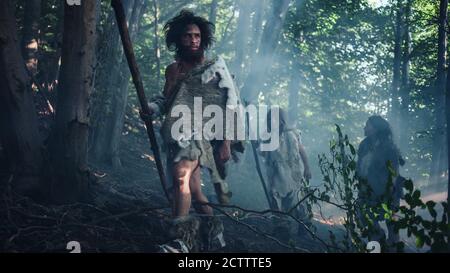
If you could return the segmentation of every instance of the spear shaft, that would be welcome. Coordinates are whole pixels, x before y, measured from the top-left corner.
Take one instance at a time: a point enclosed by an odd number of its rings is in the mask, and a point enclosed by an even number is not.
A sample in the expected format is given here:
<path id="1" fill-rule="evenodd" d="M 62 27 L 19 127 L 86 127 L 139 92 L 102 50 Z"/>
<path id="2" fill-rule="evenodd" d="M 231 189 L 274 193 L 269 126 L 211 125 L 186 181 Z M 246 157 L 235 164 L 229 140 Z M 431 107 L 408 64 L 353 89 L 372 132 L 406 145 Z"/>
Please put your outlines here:
<path id="1" fill-rule="evenodd" d="M 115 12 L 117 23 L 123 46 L 125 55 L 128 63 L 134 84 L 136 88 L 137 94 L 143 114 L 149 116 L 151 112 L 145 95 L 141 76 L 137 64 L 128 29 L 125 14 L 121 0 L 112 0 L 111 4 Z M 166 178 L 154 130 L 152 120 L 150 119 L 144 120 L 148 137 L 150 141 L 151 148 L 155 157 L 155 161 L 158 172 L 163 190 L 168 201 L 171 202 L 167 188 Z"/>

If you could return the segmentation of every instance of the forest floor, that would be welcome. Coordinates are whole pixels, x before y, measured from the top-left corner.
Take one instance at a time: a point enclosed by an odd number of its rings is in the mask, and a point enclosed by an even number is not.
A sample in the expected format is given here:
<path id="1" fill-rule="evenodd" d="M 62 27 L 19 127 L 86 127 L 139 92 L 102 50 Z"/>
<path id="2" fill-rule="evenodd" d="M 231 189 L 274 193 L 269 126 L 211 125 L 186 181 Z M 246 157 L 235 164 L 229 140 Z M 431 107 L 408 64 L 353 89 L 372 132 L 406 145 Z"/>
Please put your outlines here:
<path id="1" fill-rule="evenodd" d="M 113 171 L 107 166 L 97 166 L 95 171 L 99 177 L 98 182 L 109 191 L 120 195 L 126 199 L 136 201 L 144 208 L 161 208 L 151 213 L 141 214 L 142 228 L 148 227 L 149 236 L 147 246 L 137 246 L 136 251 L 154 251 L 158 249 L 158 245 L 167 242 L 166 225 L 166 220 L 170 219 L 170 210 L 162 189 L 144 126 L 136 115 L 127 115 L 125 125 L 124 135 L 120 153 L 122 167 L 121 171 Z M 258 213 L 258 210 L 248 208 L 239 205 L 234 208 L 226 208 L 219 205 L 214 212 L 223 221 L 226 246 L 216 252 L 323 252 L 328 251 L 322 242 L 328 241 L 328 229 L 336 229 L 328 224 L 314 222 L 316 236 L 321 239 L 314 239 L 310 236 L 292 236 L 288 241 L 284 241 L 273 234 L 274 225 L 273 214 Z M 248 209 L 251 212 L 244 212 Z"/>
<path id="2" fill-rule="evenodd" d="M 143 125 L 136 115 L 126 117 L 124 134 L 120 152 L 122 166 L 121 170 L 114 170 L 105 165 L 91 165 L 92 171 L 96 179 L 91 184 L 92 202 L 67 205 L 43 205 L 12 191 L 10 183 L 3 183 L 5 188 L 1 189 L 0 224 L 0 252 L 69 252 L 66 245 L 71 241 L 78 241 L 83 252 L 158 252 L 159 245 L 168 241 L 167 223 L 170 218 L 170 208 L 163 192 Z M 274 227 L 273 215 L 254 212 L 246 212 L 238 207 L 234 208 L 218 207 L 215 212 L 224 223 L 224 236 L 227 246 L 215 252 L 326 252 L 325 242 L 329 236 L 327 231 L 335 228 L 327 224 L 314 221 L 316 240 L 309 236 L 292 236 L 288 241 L 280 239 L 272 234 Z M 4 175 L 1 179 L 11 182 L 12 178 Z"/>
<path id="3" fill-rule="evenodd" d="M 126 119 L 120 151 L 122 168 L 114 170 L 109 165 L 91 164 L 94 180 L 91 184 L 92 201 L 88 203 L 79 203 L 68 205 L 47 205 L 39 204 L 28 198 L 13 192 L 10 183 L 1 183 L 5 186 L 0 191 L 0 252 L 69 252 L 66 245 L 71 241 L 80 242 L 81 252 L 157 252 L 160 245 L 168 241 L 167 224 L 170 219 L 170 208 L 162 189 L 144 126 L 135 110 L 129 109 Z M 313 252 L 328 252 L 337 251 L 331 246 L 330 233 L 331 231 L 339 242 L 343 237 L 343 227 L 336 221 L 326 221 L 315 215 L 313 222 L 313 235 L 299 236 L 293 234 L 290 238 L 281 238 L 273 233 L 277 220 L 276 215 L 258 210 L 247 196 L 238 193 L 232 200 L 233 208 L 215 206 L 215 213 L 224 222 L 224 236 L 227 246 L 214 252 L 262 253 Z M 257 180 L 256 174 L 239 174 L 245 183 L 238 184 L 234 181 L 230 181 L 232 186 L 255 187 L 246 180 Z M 2 176 L 0 171 L 0 180 L 10 181 L 13 177 Z M 236 174 L 229 176 L 235 181 Z M 255 195 L 264 195 L 255 191 Z"/>

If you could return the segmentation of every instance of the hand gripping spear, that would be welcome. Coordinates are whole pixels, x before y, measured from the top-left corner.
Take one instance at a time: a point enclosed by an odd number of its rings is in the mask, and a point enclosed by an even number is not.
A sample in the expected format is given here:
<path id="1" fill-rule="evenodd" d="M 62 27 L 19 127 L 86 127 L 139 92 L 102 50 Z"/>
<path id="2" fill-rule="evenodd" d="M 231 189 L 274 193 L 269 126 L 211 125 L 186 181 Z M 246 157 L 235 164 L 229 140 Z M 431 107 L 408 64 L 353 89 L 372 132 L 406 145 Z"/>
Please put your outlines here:
<path id="1" fill-rule="evenodd" d="M 121 0 L 112 0 L 111 4 L 115 12 L 117 23 L 123 46 L 125 55 L 130 69 L 134 85 L 135 85 L 139 101 L 144 115 L 150 116 L 150 111 L 144 91 L 142 80 L 140 74 L 135 57 L 134 52 L 129 34 L 124 10 L 122 5 Z M 145 119 L 145 123 L 147 132 L 155 159 L 156 164 L 163 190 L 168 201 L 171 202 L 167 188 L 166 180 L 158 146 L 153 127 L 152 120 Z"/>

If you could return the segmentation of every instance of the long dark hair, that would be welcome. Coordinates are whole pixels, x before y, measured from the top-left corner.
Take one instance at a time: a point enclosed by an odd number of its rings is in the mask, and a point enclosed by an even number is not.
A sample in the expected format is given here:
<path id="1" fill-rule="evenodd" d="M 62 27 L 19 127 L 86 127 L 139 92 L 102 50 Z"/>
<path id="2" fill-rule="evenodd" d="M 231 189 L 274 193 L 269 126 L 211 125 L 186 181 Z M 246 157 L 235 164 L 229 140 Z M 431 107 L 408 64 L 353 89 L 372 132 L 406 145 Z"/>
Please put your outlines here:
<path id="1" fill-rule="evenodd" d="M 370 117 L 369 117 L 367 122 L 375 129 L 375 133 L 374 135 L 375 139 L 376 139 L 383 143 L 389 143 L 393 142 L 393 135 L 391 127 L 387 120 L 386 120 L 382 117 L 378 115 L 374 115 Z"/>
<path id="2" fill-rule="evenodd" d="M 179 57 L 182 49 L 181 41 L 181 37 L 183 33 L 188 25 L 194 24 L 198 26 L 201 32 L 201 42 L 200 46 L 201 50 L 206 50 L 213 44 L 214 40 L 214 32 L 215 28 L 214 24 L 203 18 L 199 16 L 195 16 L 192 11 L 183 9 L 178 15 L 167 22 L 164 27 L 165 36 L 166 44 L 169 50 L 176 52 L 176 57 Z"/>
<path id="3" fill-rule="evenodd" d="M 388 121 L 382 117 L 378 115 L 374 115 L 369 117 L 367 122 L 373 127 L 375 131 L 374 135 L 367 138 L 361 150 L 361 155 L 367 152 L 374 143 L 378 141 L 381 145 L 381 149 L 386 149 L 395 152 L 398 158 L 400 166 L 404 166 L 405 162 L 397 146 L 394 142 L 392 129 Z"/>
<path id="4" fill-rule="evenodd" d="M 291 129 L 290 126 L 287 113 L 286 112 L 283 108 L 280 107 L 278 108 L 279 112 L 279 131 L 280 133 L 285 131 L 286 130 Z M 267 114 L 267 125 L 269 130 L 271 130 L 272 109 L 270 109 Z"/>

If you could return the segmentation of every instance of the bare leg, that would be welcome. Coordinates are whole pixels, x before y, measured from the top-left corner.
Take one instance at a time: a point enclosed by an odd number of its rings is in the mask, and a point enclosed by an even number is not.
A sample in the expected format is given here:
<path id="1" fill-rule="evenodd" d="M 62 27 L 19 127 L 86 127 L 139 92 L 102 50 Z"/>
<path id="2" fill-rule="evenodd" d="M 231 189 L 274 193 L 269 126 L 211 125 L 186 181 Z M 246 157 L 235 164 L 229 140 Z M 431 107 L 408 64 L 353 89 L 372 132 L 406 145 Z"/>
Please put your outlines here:
<path id="1" fill-rule="evenodd" d="M 208 202 L 208 200 L 204 194 L 203 193 L 201 187 L 201 172 L 200 167 L 197 167 L 191 176 L 190 183 L 190 188 L 193 200 L 195 201 L 203 203 Z M 213 216 L 213 211 L 211 207 L 206 205 L 194 204 L 194 207 L 197 213 L 202 214 Z"/>
<path id="2" fill-rule="evenodd" d="M 181 160 L 174 165 L 173 170 L 173 180 L 175 193 L 173 214 L 175 217 L 188 216 L 191 202 L 191 193 L 189 183 L 193 172 L 195 168 L 198 164 L 198 161 Z"/>

